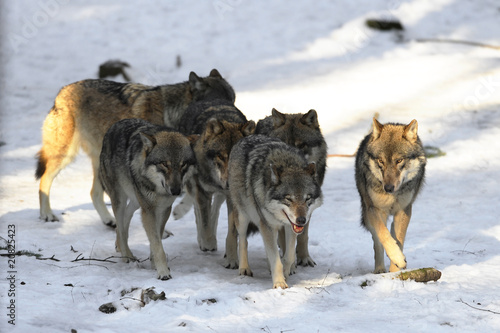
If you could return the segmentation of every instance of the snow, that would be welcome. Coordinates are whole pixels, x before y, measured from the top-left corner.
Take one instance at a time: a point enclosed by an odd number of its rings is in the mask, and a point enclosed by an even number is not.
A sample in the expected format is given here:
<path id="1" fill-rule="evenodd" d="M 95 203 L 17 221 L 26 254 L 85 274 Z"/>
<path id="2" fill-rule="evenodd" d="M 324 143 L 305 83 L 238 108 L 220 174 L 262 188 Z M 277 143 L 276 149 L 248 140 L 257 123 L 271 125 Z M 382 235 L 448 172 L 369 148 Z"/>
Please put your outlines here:
<path id="1" fill-rule="evenodd" d="M 500 332 L 500 292 L 498 288 L 500 236 L 500 69 L 499 50 L 448 43 L 416 42 L 420 38 L 458 39 L 498 45 L 500 7 L 495 0 L 321 1 L 254 1 L 232 0 L 194 1 L 109 1 L 25 0 L 1 2 L 0 93 L 1 100 L 0 165 L 0 246 L 4 247 L 14 225 L 16 248 L 58 260 L 40 260 L 24 255 L 15 258 L 15 296 L 9 296 L 10 283 L 7 257 L 2 257 L 0 332 L 35 332 L 139 332 L 361 332 L 389 330 L 419 332 Z M 315 108 L 331 153 L 352 154 L 370 127 L 373 114 L 380 113 L 379 121 L 408 123 L 417 118 L 423 144 L 439 147 L 447 155 L 428 160 L 425 186 L 415 204 L 404 250 L 409 268 L 434 267 L 443 272 L 440 280 L 426 284 L 392 279 L 390 275 L 371 275 L 374 263 L 371 236 L 360 225 L 359 199 L 354 182 L 354 159 L 330 158 L 323 190 L 325 203 L 313 213 L 309 249 L 318 266 L 311 268 L 298 267 L 297 273 L 289 278 L 289 290 L 273 290 L 261 236 L 249 238 L 249 260 L 255 277 L 242 277 L 222 266 L 228 217 L 223 205 L 218 228 L 218 251 L 203 254 L 197 246 L 193 211 L 178 221 L 170 220 L 166 227 L 175 235 L 163 241 L 173 278 L 167 281 L 157 280 L 148 260 L 149 246 L 138 212 L 133 218 L 129 245 L 141 263 L 73 261 L 78 258 L 104 259 L 114 255 L 114 231 L 101 223 L 89 197 L 92 175 L 89 159 L 83 153 L 59 175 L 52 186 L 51 203 L 62 222 L 46 223 L 39 220 L 38 185 L 34 178 L 35 155 L 41 146 L 41 125 L 60 87 L 75 81 L 97 76 L 98 65 L 110 59 L 120 59 L 131 64 L 130 74 L 136 81 L 147 84 L 185 82 L 191 69 L 203 76 L 216 67 L 233 86 L 237 94 L 236 105 L 252 120 L 269 115 L 273 106 L 282 112 L 295 113 Z M 166 300 L 152 301 L 144 307 L 104 314 L 97 309 L 102 304 L 121 300 L 121 291 L 135 287 L 165 292 Z M 373 31 L 364 26 L 365 18 L 399 18 L 406 28 L 403 33 Z M 15 326 L 8 323 L 9 302 L 15 301 Z M 177 54 L 181 57 L 182 67 L 175 67 Z"/>

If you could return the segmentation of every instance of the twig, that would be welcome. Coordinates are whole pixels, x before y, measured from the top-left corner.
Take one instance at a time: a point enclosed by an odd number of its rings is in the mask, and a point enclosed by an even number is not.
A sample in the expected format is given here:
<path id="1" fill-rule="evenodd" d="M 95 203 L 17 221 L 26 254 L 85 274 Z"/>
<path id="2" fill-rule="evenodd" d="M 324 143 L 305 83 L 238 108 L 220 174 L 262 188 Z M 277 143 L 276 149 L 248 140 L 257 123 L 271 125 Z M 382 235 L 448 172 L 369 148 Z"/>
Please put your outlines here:
<path id="1" fill-rule="evenodd" d="M 498 46 L 487 44 L 476 42 L 463 40 L 443 39 L 427 38 L 424 38 L 420 39 L 416 39 L 417 42 L 428 42 L 447 43 L 462 44 L 471 46 L 475 46 L 493 49 L 496 50 L 500 50 L 500 46 Z"/>
<path id="2" fill-rule="evenodd" d="M 54 254 L 52 257 L 48 258 L 35 258 L 38 260 L 51 260 L 59 262 L 61 260 L 54 258 L 55 256 Z"/>
<path id="3" fill-rule="evenodd" d="M 81 254 L 79 254 L 75 259 L 70 262 L 85 261 L 93 261 L 106 262 L 117 263 L 114 261 L 108 260 L 110 259 L 119 258 L 121 257 L 111 256 L 104 259 L 90 258 L 86 258 Z"/>
<path id="4" fill-rule="evenodd" d="M 328 154 L 327 156 L 328 158 L 333 157 L 346 157 L 351 158 L 349 157 L 354 157 L 356 156 L 355 152 L 354 154 Z"/>
<path id="5" fill-rule="evenodd" d="M 460 298 L 460 302 L 476 310 L 488 312 L 495 314 L 500 314 L 500 312 L 496 312 L 491 310 L 478 308 L 471 305 L 465 302 Z"/>

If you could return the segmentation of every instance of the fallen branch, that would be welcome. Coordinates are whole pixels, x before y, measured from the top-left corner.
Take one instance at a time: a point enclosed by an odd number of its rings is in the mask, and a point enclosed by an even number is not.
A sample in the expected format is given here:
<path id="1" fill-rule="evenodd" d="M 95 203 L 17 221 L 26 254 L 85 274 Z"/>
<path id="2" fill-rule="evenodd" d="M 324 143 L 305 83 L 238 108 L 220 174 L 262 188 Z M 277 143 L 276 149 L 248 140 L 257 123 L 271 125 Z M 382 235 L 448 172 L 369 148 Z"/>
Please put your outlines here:
<path id="1" fill-rule="evenodd" d="M 70 262 L 87 261 L 94 261 L 105 262 L 116 263 L 116 261 L 112 261 L 108 259 L 111 259 L 119 258 L 121 257 L 111 256 L 104 259 L 90 258 L 86 258 L 81 254 L 79 254 L 75 259 Z"/>
<path id="2" fill-rule="evenodd" d="M 60 260 L 55 258 L 55 255 L 51 256 L 53 257 L 47 258 L 40 258 L 38 257 L 35 259 L 40 260 L 51 260 L 59 262 Z"/>
<path id="3" fill-rule="evenodd" d="M 441 272 L 434 268 L 423 268 L 402 272 L 397 274 L 396 277 L 401 280 L 413 280 L 417 282 L 424 282 L 435 281 L 439 280 L 441 276 Z"/>
<path id="4" fill-rule="evenodd" d="M 352 154 L 328 154 L 327 156 L 328 158 L 333 157 L 355 157 L 356 155 L 356 153 Z"/>
<path id="5" fill-rule="evenodd" d="M 475 307 L 467 303 L 460 298 L 460 302 L 476 310 L 488 312 L 495 314 L 500 314 L 500 312 L 496 312 L 491 310 L 478 308 L 479 307 Z"/>
<path id="6" fill-rule="evenodd" d="M 421 38 L 423 39 L 415 39 L 415 41 L 420 42 L 428 42 L 447 43 L 462 44 L 471 46 L 475 46 L 493 49 L 496 50 L 500 50 L 500 46 L 498 46 L 487 44 L 476 42 L 463 40 L 443 39 L 425 38 Z"/>

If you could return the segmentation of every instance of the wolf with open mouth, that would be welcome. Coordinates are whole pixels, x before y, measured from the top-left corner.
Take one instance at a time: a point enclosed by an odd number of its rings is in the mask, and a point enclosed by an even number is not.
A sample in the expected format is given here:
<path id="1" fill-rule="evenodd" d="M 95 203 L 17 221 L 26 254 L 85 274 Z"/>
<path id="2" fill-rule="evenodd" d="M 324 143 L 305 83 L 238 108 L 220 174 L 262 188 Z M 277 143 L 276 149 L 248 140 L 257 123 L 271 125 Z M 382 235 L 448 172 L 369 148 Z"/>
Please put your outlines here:
<path id="1" fill-rule="evenodd" d="M 248 265 L 247 236 L 250 224 L 256 224 L 263 238 L 270 266 L 274 288 L 287 288 L 286 277 L 295 272 L 295 247 L 297 235 L 303 232 L 305 227 L 310 220 L 312 213 L 322 202 L 322 195 L 317 175 L 315 163 L 308 163 L 303 153 L 298 149 L 288 145 L 280 140 L 261 135 L 252 135 L 242 139 L 234 146 L 229 159 L 229 175 L 228 179 L 230 195 L 228 201 L 228 235 L 226 241 L 226 267 L 235 268 L 239 265 L 239 275 L 253 275 Z M 283 256 L 285 262 L 281 261 L 277 243 L 278 231 L 282 229 L 286 232 L 286 250 Z M 239 251 L 237 244 L 239 236 Z"/>

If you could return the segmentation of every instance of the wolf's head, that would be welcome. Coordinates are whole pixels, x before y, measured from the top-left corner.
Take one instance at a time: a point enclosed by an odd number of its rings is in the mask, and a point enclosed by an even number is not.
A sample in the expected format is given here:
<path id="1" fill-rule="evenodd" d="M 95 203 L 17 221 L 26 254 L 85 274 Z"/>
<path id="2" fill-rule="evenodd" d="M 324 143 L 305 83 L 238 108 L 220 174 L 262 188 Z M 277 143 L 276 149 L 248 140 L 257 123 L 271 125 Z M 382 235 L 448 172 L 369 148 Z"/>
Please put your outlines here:
<path id="1" fill-rule="evenodd" d="M 326 154 L 326 144 L 320 130 L 317 113 L 313 108 L 306 113 L 292 114 L 284 114 L 273 108 L 271 119 L 272 117 L 273 128 L 269 135 L 278 138 L 288 144 L 298 148 L 302 151 L 309 162 L 317 162 L 321 159 L 324 159 Z"/>
<path id="2" fill-rule="evenodd" d="M 224 190 L 228 189 L 228 167 L 229 155 L 233 147 L 240 139 L 253 133 L 255 129 L 255 121 L 250 121 L 243 123 L 234 123 L 211 118 L 207 123 L 205 128 L 194 148 L 198 165 L 197 168 L 202 180 L 206 183 Z"/>
<path id="3" fill-rule="evenodd" d="M 316 178 L 316 168 L 314 163 L 310 163 L 305 168 L 297 167 L 270 165 L 271 190 L 268 192 L 270 203 L 267 208 L 274 216 L 276 220 L 280 221 L 285 225 L 290 225 L 293 231 L 297 234 L 302 233 L 306 224 L 308 223 L 314 210 L 322 204 L 321 190 Z"/>
<path id="4" fill-rule="evenodd" d="M 183 178 L 190 166 L 194 165 L 196 160 L 191 145 L 197 140 L 196 136 L 187 137 L 177 132 L 160 131 L 153 135 L 149 135 L 144 133 L 139 133 L 143 144 L 143 151 L 145 172 L 145 176 L 150 182 L 154 184 L 157 192 L 175 196 L 180 195 L 183 183 Z"/>
<path id="5" fill-rule="evenodd" d="M 231 101 L 229 102 L 234 103 L 235 99 L 235 93 L 233 89 L 230 84 L 226 81 L 216 69 L 212 69 L 208 77 L 199 77 L 195 72 L 191 72 L 189 76 L 189 81 L 190 87 L 193 97 L 193 101 L 197 101 L 211 99 L 221 99 Z"/>
<path id="6" fill-rule="evenodd" d="M 394 193 L 398 191 L 402 185 L 416 177 L 425 168 L 426 160 L 424 150 L 417 134 L 418 124 L 416 120 L 412 120 L 408 125 L 396 124 L 388 123 L 383 125 L 374 118 L 373 123 L 373 127 L 370 140 L 367 147 L 367 151 L 369 158 L 369 166 L 371 171 L 382 184 L 384 191 L 388 193 Z"/>

